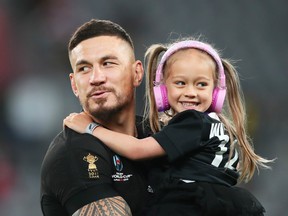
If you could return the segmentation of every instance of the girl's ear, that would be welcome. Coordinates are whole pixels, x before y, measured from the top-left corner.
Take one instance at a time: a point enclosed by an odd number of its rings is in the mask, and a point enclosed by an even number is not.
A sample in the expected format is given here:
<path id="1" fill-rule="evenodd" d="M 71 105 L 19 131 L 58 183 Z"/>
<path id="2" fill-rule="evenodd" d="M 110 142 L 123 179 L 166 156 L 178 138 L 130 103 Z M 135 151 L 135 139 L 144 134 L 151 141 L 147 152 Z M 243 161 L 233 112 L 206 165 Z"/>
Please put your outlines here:
<path id="1" fill-rule="evenodd" d="M 69 76 L 72 90 L 75 96 L 78 97 L 78 92 L 74 77 L 74 73 L 70 73 Z"/>
<path id="2" fill-rule="evenodd" d="M 134 86 L 136 87 L 140 85 L 143 79 L 144 75 L 144 69 L 141 61 L 139 60 L 137 60 L 134 64 Z"/>

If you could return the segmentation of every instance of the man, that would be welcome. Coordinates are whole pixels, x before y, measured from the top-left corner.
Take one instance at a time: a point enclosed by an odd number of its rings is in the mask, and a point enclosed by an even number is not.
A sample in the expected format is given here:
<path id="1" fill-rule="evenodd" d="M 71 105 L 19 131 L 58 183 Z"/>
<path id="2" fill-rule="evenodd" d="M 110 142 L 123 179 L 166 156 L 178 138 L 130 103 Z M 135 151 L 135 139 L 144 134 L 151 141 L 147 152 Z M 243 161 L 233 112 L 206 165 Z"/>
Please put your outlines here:
<path id="1" fill-rule="evenodd" d="M 65 126 L 63 131 L 53 140 L 44 158 L 41 170 L 41 206 L 44 216 L 87 215 L 141 215 L 141 211 L 148 197 L 147 186 L 144 174 L 139 172 L 144 170 L 139 165 L 120 157 L 109 149 L 99 140 L 88 133 L 84 134 L 79 134 Z M 135 116 L 135 88 L 140 85 L 144 74 L 141 61 L 135 59 L 133 43 L 130 37 L 123 28 L 112 22 L 105 20 L 91 20 L 78 28 L 70 40 L 68 48 L 69 58 L 73 71 L 70 75 L 72 90 L 80 102 L 84 111 L 90 115 L 95 121 L 112 130 L 141 138 L 145 136 Z"/>

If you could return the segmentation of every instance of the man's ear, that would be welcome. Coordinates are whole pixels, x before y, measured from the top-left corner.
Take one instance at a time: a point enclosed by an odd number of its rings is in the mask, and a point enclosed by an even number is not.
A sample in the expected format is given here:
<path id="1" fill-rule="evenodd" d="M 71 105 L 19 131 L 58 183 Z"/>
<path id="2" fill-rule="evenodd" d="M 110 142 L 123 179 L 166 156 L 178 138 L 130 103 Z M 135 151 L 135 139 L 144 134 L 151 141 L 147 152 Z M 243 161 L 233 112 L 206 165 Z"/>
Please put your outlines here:
<path id="1" fill-rule="evenodd" d="M 141 83 L 143 79 L 144 75 L 144 69 L 141 61 L 140 60 L 136 60 L 134 67 L 135 67 L 134 70 L 135 74 L 134 79 L 134 86 L 138 87 Z"/>
<path id="2" fill-rule="evenodd" d="M 75 96 L 78 97 L 78 92 L 74 77 L 74 73 L 70 73 L 69 76 L 72 90 Z"/>

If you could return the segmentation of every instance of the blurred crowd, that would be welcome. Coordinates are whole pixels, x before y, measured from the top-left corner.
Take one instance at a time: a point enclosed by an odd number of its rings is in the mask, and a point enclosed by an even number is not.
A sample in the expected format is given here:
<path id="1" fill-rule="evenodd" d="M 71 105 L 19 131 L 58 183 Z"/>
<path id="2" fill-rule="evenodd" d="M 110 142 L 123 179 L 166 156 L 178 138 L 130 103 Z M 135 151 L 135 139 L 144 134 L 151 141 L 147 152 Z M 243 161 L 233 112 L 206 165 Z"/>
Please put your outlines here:
<path id="1" fill-rule="evenodd" d="M 242 186 L 249 188 L 265 206 L 269 216 L 285 215 L 288 190 L 286 186 L 288 181 L 288 147 L 286 138 L 288 129 L 286 110 L 288 94 L 286 87 L 288 80 L 287 72 L 288 64 L 287 22 L 288 18 L 288 3 L 284 0 L 244 1 L 206 0 L 201 1 L 189 0 L 131 1 L 127 0 L 119 1 L 106 0 L 102 1 L 52 0 L 0 0 L 0 7 L 0 183 L 0 215 L 12 216 L 21 215 L 41 215 L 39 202 L 40 176 L 40 168 L 43 157 L 51 140 L 61 130 L 63 118 L 71 112 L 80 111 L 80 106 L 72 94 L 68 75 L 71 71 L 66 48 L 70 35 L 78 26 L 92 18 L 109 19 L 121 25 L 130 33 L 135 44 L 137 58 L 143 61 L 145 49 L 152 43 L 164 43 L 180 35 L 202 35 L 217 46 L 222 52 L 223 56 L 236 60 L 249 112 L 249 128 L 257 153 L 270 159 L 278 157 L 271 170 L 261 170 L 249 184 Z M 137 113 L 142 114 L 144 88 L 142 84 L 137 93 Z"/>

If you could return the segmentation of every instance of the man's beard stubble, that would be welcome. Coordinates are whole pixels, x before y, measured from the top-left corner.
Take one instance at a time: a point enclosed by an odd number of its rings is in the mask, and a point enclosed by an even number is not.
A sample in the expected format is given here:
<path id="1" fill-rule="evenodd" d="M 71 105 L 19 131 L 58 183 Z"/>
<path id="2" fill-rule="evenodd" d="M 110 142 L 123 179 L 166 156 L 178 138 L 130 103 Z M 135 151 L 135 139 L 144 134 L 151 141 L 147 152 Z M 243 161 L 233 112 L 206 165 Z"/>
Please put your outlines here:
<path id="1" fill-rule="evenodd" d="M 107 98 L 97 100 L 97 104 L 96 102 L 93 101 L 92 103 L 96 103 L 96 108 L 90 108 L 95 106 L 90 106 L 91 102 L 90 101 L 90 105 L 88 101 L 90 100 L 87 100 L 85 104 L 86 110 L 90 115 L 99 120 L 103 121 L 107 121 L 114 118 L 112 117 L 118 114 L 128 106 L 129 101 L 127 97 L 123 98 L 116 97 L 115 101 L 116 100 L 113 104 L 114 105 L 106 105 L 107 101 L 108 101 Z"/>

